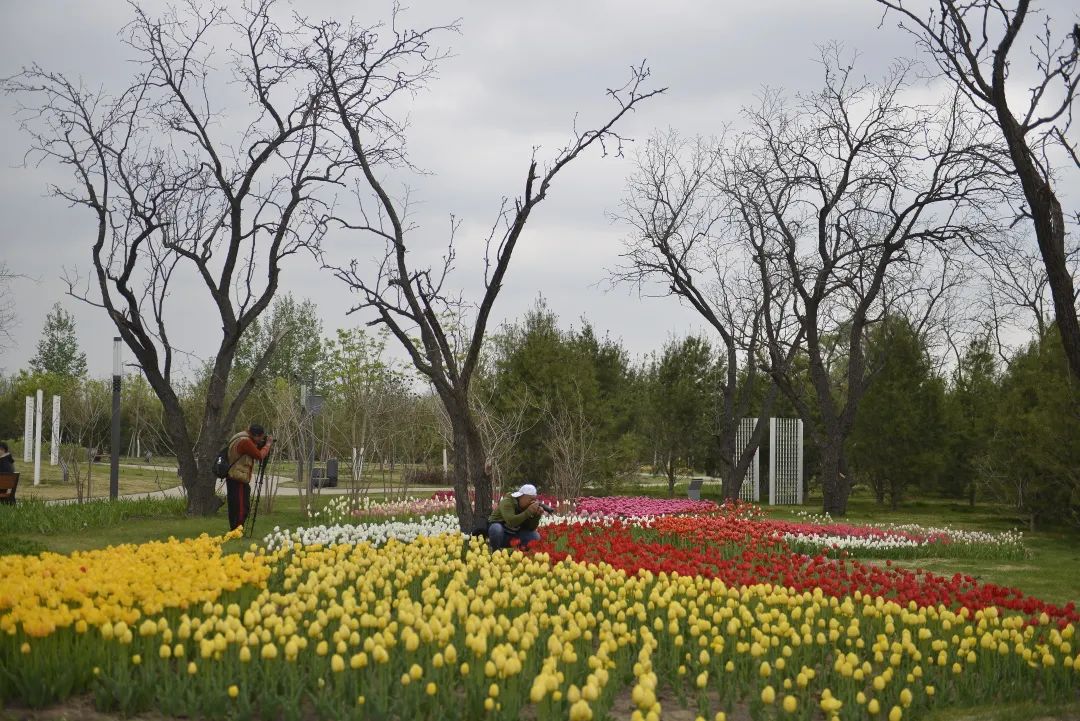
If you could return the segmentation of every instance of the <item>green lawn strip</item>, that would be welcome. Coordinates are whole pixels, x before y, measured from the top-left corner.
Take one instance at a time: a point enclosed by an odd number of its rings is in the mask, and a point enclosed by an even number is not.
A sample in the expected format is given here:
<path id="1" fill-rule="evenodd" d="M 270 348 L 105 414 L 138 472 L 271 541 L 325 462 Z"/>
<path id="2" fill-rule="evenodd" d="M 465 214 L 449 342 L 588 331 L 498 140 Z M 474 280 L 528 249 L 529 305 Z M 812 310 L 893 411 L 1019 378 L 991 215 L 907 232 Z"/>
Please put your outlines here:
<path id="1" fill-rule="evenodd" d="M 119 493 L 123 495 L 164 491 L 179 485 L 180 481 L 174 472 L 168 471 L 158 472 L 139 469 L 120 468 Z M 37 487 L 32 484 L 32 474 L 22 473 L 16 497 L 23 500 L 64 500 L 77 498 L 77 490 L 74 483 L 70 481 L 66 483 L 59 479 L 44 479 Z M 88 491 L 95 498 L 107 497 L 109 493 L 109 472 L 107 467 L 96 470 Z M 84 496 L 86 494 L 84 481 Z"/>
<path id="2" fill-rule="evenodd" d="M 1080 703 L 1061 705 L 1048 705 L 1026 702 L 1017 704 L 999 704 L 963 709 L 943 708 L 934 710 L 924 717 L 923 721 L 1080 721 Z"/>
<path id="3" fill-rule="evenodd" d="M 170 537 L 183 538 L 196 537 L 201 534 L 221 535 L 228 531 L 227 511 L 224 506 L 213 516 L 188 516 L 183 513 L 183 500 L 173 498 L 170 503 L 177 507 L 153 516 L 126 517 L 108 526 L 73 527 L 65 523 L 58 529 L 40 533 L 22 526 L 13 531 L 14 522 L 4 528 L 4 513 L 17 513 L 20 507 L 0 509 L 0 553 L 36 553 L 47 551 L 62 553 L 106 547 L 110 545 L 166 540 Z M 224 548 L 231 552 L 243 550 L 253 541 L 260 541 L 276 526 L 292 528 L 322 524 L 321 520 L 308 518 L 302 513 L 299 496 L 277 497 L 269 511 L 263 503 L 255 520 L 254 538 L 228 542 Z M 78 507 L 41 506 L 33 508 L 33 512 L 76 514 L 83 510 Z M 338 496 L 321 496 L 313 500 L 319 507 L 324 506 Z M 168 505 L 159 501 L 158 506 Z"/>
<path id="4" fill-rule="evenodd" d="M 51 534 L 21 533 L 17 538 L 46 550 L 61 553 L 102 548 L 112 545 L 166 540 L 170 537 L 183 538 L 197 537 L 203 533 L 222 535 L 228 531 L 228 520 L 224 507 L 217 514 L 210 516 L 144 518 L 128 519 L 112 527 L 92 529 L 80 532 L 66 532 Z M 229 542 L 224 548 L 233 552 L 242 550 L 254 540 L 259 540 L 276 525 L 289 526 L 303 525 L 304 518 L 299 509 L 298 503 L 290 504 L 279 501 L 273 512 L 260 511 L 255 524 L 255 539 Z"/>
<path id="5" fill-rule="evenodd" d="M 948 576 L 959 573 L 972 576 L 981 582 L 1019 588 L 1026 594 L 1060 605 L 1080 601 L 1080 576 L 1072 572 L 1080 562 L 1080 545 L 1075 540 L 1055 537 L 1049 534 L 1036 534 L 1026 538 L 1027 547 L 1031 550 L 1031 558 L 1023 561 L 1011 560 L 995 561 L 987 559 L 944 559 L 928 558 L 905 560 L 894 560 L 892 565 L 913 569 L 923 569 L 939 575 Z"/>

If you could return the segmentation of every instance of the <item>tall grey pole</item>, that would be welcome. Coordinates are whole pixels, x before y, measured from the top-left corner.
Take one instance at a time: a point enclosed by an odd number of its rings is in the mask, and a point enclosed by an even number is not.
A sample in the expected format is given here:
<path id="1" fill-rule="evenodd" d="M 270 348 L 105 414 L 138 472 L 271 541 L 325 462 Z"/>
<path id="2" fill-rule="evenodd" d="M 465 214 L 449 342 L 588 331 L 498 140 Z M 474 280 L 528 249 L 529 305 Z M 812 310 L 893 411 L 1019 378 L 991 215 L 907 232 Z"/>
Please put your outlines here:
<path id="1" fill-rule="evenodd" d="M 112 406 L 111 437 L 110 490 L 110 500 L 117 500 L 119 493 L 119 455 L 121 439 L 120 422 L 121 394 L 121 348 L 122 338 L 114 336 L 113 363 L 113 383 Z"/>
<path id="2" fill-rule="evenodd" d="M 308 403 L 308 390 L 306 385 L 301 378 L 300 387 L 300 431 L 297 436 L 297 478 L 298 492 L 301 492 L 304 487 L 306 456 L 306 418 Z"/>
<path id="3" fill-rule="evenodd" d="M 316 435 L 315 434 L 315 414 L 319 410 L 316 406 L 320 402 L 316 400 L 315 385 L 315 372 L 312 368 L 309 390 L 309 399 L 310 439 L 308 473 L 309 493 L 314 492 L 314 476 Z"/>

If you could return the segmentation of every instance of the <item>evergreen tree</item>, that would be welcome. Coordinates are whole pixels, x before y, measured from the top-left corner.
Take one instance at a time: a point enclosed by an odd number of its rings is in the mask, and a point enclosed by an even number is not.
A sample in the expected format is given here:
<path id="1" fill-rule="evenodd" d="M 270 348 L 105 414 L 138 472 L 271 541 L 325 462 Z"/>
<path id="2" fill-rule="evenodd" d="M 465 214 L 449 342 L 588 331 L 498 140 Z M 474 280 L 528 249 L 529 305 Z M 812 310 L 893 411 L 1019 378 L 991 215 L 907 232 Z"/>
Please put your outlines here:
<path id="1" fill-rule="evenodd" d="M 605 334 L 602 338 L 597 336 L 591 324 L 582 318 L 582 328 L 570 341 L 591 368 L 596 384 L 597 393 L 590 420 L 595 430 L 597 449 L 594 472 L 601 483 L 614 480 L 628 471 L 637 468 L 642 446 L 642 438 L 637 431 L 643 409 L 640 391 L 640 379 L 632 366 L 627 352 L 620 342 Z"/>
<path id="2" fill-rule="evenodd" d="M 637 430 L 642 407 L 640 381 L 621 342 L 606 335 L 600 337 L 586 320 L 578 331 L 560 329 L 557 316 L 541 300 L 521 321 L 504 327 L 493 339 L 493 352 L 487 373 L 477 381 L 483 397 L 489 398 L 493 413 L 506 419 L 520 414 L 523 433 L 516 440 L 512 457 L 503 463 L 502 477 L 511 484 L 528 480 L 544 486 L 553 476 L 554 464 L 550 448 L 559 419 L 572 418 L 588 431 L 588 458 L 582 462 L 586 467 L 582 474 L 587 482 L 607 488 L 618 478 L 638 467 L 642 442 Z"/>
<path id="3" fill-rule="evenodd" d="M 935 484 L 945 465 L 946 449 L 944 438 L 944 383 L 933 372 L 923 339 L 905 318 L 893 316 L 885 319 L 869 336 L 867 355 L 871 367 L 878 369 L 859 406 L 855 424 L 849 441 L 848 454 L 857 478 L 870 481 L 879 503 L 888 499 L 894 510 L 912 484 L 930 485 Z"/>
<path id="4" fill-rule="evenodd" d="M 652 370 L 650 417 L 653 438 L 668 479 L 668 494 L 673 496 L 676 474 L 680 464 L 694 466 L 691 452 L 704 446 L 714 429 L 721 369 L 711 345 L 703 338 L 691 336 L 681 339 L 673 339 L 666 344 L 659 359 L 655 360 Z"/>
<path id="5" fill-rule="evenodd" d="M 1069 370 L 1056 325 L 1052 325 L 1043 335 L 1013 357 L 1002 379 L 996 402 L 995 430 L 986 459 L 981 470 L 982 481 L 997 499 L 1008 503 L 1029 517 L 1032 528 L 1041 522 L 1075 524 L 1080 523 L 1080 473 L 1077 469 L 1077 460 L 1080 456 L 1080 419 L 1076 412 L 1080 396 Z"/>
<path id="6" fill-rule="evenodd" d="M 494 338 L 495 355 L 490 383 L 494 412 L 506 415 L 522 412 L 523 427 L 529 430 L 518 439 L 515 456 L 503 471 L 505 478 L 512 482 L 526 481 L 543 484 L 552 472 L 552 460 L 546 448 L 550 416 L 567 407 L 580 408 L 590 420 L 599 416 L 599 386 L 590 359 L 581 345 L 558 327 L 558 319 L 541 299 L 522 321 L 505 327 Z"/>
<path id="7" fill-rule="evenodd" d="M 948 466 L 941 479 L 940 489 L 945 496 L 956 498 L 967 497 L 973 505 L 980 478 L 980 466 L 985 463 L 987 453 L 994 434 L 997 397 L 1000 389 L 997 368 L 988 335 L 973 340 L 966 349 L 953 376 L 952 387 L 946 396 L 946 410 L 950 441 Z"/>
<path id="8" fill-rule="evenodd" d="M 80 351 L 73 316 L 64 310 L 60 303 L 56 303 L 47 316 L 36 354 L 29 364 L 34 373 L 46 373 L 68 378 L 81 378 L 85 376 L 87 369 L 85 353 Z"/>

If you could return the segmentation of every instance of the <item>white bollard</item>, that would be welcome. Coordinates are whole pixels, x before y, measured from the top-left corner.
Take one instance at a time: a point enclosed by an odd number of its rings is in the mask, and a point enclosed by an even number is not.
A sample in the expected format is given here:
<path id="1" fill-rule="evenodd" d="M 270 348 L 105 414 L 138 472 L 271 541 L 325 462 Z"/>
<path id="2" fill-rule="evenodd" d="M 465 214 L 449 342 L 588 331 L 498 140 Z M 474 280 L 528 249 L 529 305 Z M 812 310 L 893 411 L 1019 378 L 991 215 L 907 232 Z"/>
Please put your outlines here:
<path id="1" fill-rule="evenodd" d="M 32 462 L 33 442 L 34 404 L 34 396 L 26 396 L 25 403 L 24 443 L 24 450 L 23 459 L 24 463 L 28 463 Z"/>
<path id="2" fill-rule="evenodd" d="M 59 463 L 59 456 L 61 439 L 60 410 L 60 395 L 52 395 L 52 414 L 51 431 L 50 454 L 50 465 L 55 466 Z"/>
<path id="3" fill-rule="evenodd" d="M 43 401 L 44 397 L 43 390 L 38 389 L 36 395 L 34 442 L 34 486 L 40 485 L 41 475 L 41 443 L 43 419 Z"/>

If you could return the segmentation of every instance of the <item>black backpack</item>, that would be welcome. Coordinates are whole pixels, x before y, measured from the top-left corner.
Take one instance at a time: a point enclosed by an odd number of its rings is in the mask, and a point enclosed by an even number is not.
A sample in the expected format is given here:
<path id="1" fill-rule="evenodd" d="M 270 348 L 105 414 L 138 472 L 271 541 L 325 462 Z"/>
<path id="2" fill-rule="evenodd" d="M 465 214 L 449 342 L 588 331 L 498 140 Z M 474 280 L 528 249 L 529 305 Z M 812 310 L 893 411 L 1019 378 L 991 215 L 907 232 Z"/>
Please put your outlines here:
<path id="1" fill-rule="evenodd" d="M 239 461 L 239 457 L 231 465 L 228 461 L 228 454 L 230 445 L 226 445 L 218 453 L 213 463 L 213 471 L 216 478 L 220 480 L 224 480 L 228 478 L 228 474 L 234 464 Z"/>

